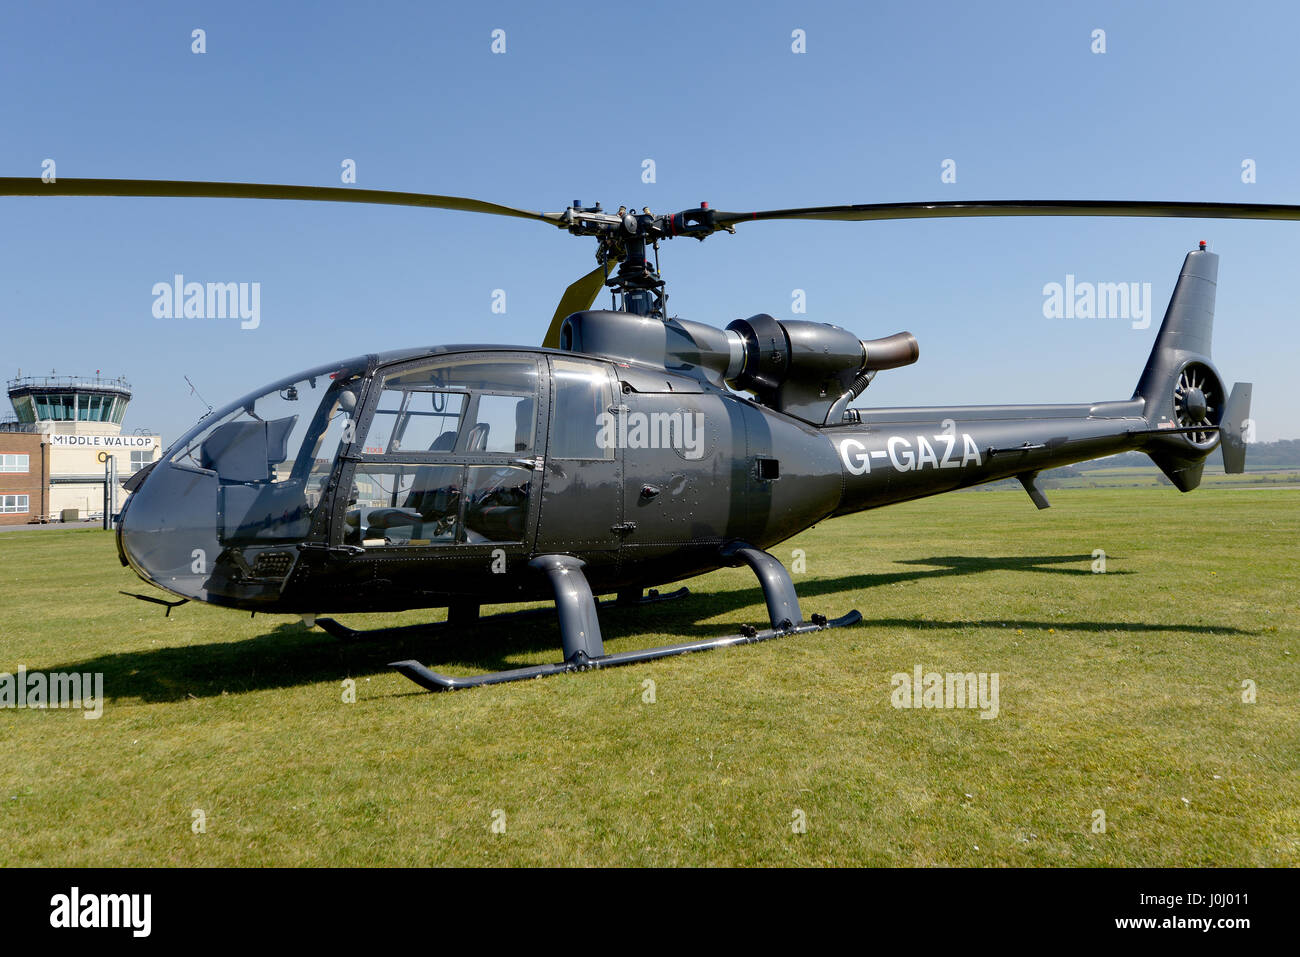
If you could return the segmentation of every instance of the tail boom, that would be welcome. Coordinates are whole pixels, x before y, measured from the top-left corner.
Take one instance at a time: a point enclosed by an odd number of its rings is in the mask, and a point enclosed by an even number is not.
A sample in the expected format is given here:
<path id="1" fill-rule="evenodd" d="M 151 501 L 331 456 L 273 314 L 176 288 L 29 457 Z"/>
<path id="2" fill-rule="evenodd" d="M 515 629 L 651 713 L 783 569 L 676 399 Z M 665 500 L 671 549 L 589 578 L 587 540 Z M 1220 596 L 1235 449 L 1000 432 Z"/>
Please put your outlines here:
<path id="1" fill-rule="evenodd" d="M 1149 427 L 1138 401 L 1120 401 L 1077 405 L 951 407 L 899 410 L 864 410 L 862 416 L 870 426 L 851 426 L 822 430 L 838 450 L 843 470 L 844 490 L 836 516 L 1014 477 L 1030 482 L 1040 471 L 1142 448 Z"/>

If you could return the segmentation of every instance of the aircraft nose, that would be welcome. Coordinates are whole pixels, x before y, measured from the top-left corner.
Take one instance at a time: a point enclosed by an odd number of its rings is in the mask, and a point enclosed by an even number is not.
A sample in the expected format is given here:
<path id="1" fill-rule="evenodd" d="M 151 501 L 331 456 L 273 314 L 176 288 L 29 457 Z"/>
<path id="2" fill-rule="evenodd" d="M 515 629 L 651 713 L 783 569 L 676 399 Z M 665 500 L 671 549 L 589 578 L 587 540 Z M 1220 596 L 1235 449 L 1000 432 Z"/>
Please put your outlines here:
<path id="1" fill-rule="evenodd" d="M 164 461 L 156 464 L 129 496 L 119 522 L 118 541 L 120 556 L 143 580 L 186 598 L 207 600 L 207 584 L 212 564 L 219 553 L 216 524 L 217 512 L 217 479 L 214 473 Z"/>

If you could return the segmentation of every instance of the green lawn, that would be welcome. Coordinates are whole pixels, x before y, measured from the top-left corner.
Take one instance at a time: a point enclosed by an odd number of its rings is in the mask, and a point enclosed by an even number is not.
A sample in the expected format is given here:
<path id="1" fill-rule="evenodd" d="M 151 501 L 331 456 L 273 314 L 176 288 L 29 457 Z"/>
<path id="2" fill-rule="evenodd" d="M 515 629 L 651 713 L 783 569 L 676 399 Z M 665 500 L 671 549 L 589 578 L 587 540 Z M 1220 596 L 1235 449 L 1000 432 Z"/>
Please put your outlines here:
<path id="1" fill-rule="evenodd" d="M 7 533 L 0 537 L 0 670 L 102 671 L 108 700 L 99 721 L 69 711 L 0 709 L 0 865 L 832 864 L 919 865 L 1300 865 L 1300 491 L 1058 490 L 1040 514 L 1021 491 L 952 495 L 825 524 L 774 550 L 784 562 L 802 548 L 808 570 L 795 576 L 806 613 L 864 612 L 859 626 L 619 669 L 443 695 L 423 694 L 384 663 L 413 656 L 454 674 L 556 659 L 557 631 L 551 619 L 481 626 L 473 636 L 345 645 L 292 619 L 255 617 L 190 603 L 170 615 L 116 592 L 148 589 L 118 565 L 110 535 L 94 530 Z M 761 597 L 748 571 L 736 568 L 694 580 L 688 600 L 604 614 L 607 650 L 626 650 L 764 621 Z M 892 674 L 924 670 L 998 673 L 1001 713 L 988 721 L 973 710 L 901 710 L 890 706 Z M 408 614 L 345 619 L 362 625 L 422 620 Z M 357 680 L 357 703 L 342 702 L 346 677 Z M 1092 573 L 1094 549 L 1106 551 L 1106 574 Z M 1256 682 L 1258 702 L 1242 702 L 1244 679 Z M 205 813 L 206 833 L 192 833 L 195 810 Z M 1106 832 L 1093 832 L 1094 810 L 1105 811 Z M 643 702 L 647 678 L 657 701 Z M 791 828 L 799 810 L 807 833 Z"/>

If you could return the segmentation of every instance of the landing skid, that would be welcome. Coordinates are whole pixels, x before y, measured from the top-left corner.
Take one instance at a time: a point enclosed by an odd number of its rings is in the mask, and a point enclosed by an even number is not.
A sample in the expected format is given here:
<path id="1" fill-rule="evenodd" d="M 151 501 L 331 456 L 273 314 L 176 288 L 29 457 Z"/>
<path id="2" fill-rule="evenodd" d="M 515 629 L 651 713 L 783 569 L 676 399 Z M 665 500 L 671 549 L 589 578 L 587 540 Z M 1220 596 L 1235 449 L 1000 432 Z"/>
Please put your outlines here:
<path id="1" fill-rule="evenodd" d="M 315 621 L 325 632 L 342 641 L 396 638 L 426 634 L 432 636 L 470 621 L 496 622 L 532 618 L 554 614 L 553 609 L 547 607 L 500 613 L 480 618 L 477 605 L 450 606 L 447 621 L 415 624 L 381 629 L 353 629 L 332 618 L 319 618 Z M 656 589 L 651 589 L 644 595 L 632 592 L 620 592 L 616 598 L 596 602 L 597 607 L 632 607 L 669 601 L 686 597 L 690 593 L 688 587 L 683 587 L 662 594 Z"/>
<path id="2" fill-rule="evenodd" d="M 597 605 L 582 570 L 584 562 L 568 555 L 546 555 L 533 559 L 530 565 L 548 575 L 555 594 L 555 604 L 559 617 L 564 660 L 558 663 L 532 666 L 467 677 L 455 677 L 439 674 L 415 660 L 396 661 L 390 665 L 420 686 L 432 691 L 454 690 L 517 681 L 577 671 L 598 670 L 694 652 L 760 642 L 779 637 L 853 625 L 862 619 L 857 610 L 832 620 L 815 614 L 808 620 L 803 619 L 791 578 L 779 561 L 767 553 L 741 542 L 724 547 L 723 555 L 732 565 L 748 564 L 755 573 L 762 588 L 771 625 L 763 630 L 743 625 L 742 634 L 605 655 L 597 613 Z"/>
<path id="3" fill-rule="evenodd" d="M 435 672 L 414 660 L 395 662 L 389 665 L 421 686 L 432 691 L 456 690 L 549 676 L 558 674 L 615 667 L 700 651 L 761 642 L 774 638 L 852 625 L 863 618 L 859 612 L 853 611 L 837 619 L 829 620 L 814 614 L 813 620 L 786 630 L 769 629 L 743 634 L 605 655 L 598 658 L 588 658 L 580 652 L 570 659 L 559 663 L 526 667 L 467 677 L 452 677 Z"/>

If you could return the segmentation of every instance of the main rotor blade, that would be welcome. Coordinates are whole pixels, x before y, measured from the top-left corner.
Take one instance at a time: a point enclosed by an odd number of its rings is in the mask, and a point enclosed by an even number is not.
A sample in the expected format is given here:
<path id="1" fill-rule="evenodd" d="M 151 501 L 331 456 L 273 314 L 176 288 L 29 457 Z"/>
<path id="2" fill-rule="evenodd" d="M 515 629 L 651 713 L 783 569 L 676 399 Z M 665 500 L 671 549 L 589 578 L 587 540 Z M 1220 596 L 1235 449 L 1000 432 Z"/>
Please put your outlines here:
<path id="1" fill-rule="evenodd" d="M 100 196 L 258 199 L 339 202 L 409 206 L 456 210 L 530 219 L 556 224 L 560 222 L 560 214 L 540 213 L 468 198 L 430 194 L 352 188 L 242 183 L 142 180 L 90 179 L 59 179 L 47 183 L 36 177 L 0 177 L 0 195 L 21 196 Z"/>
<path id="2" fill-rule="evenodd" d="M 580 278 L 568 286 L 563 295 L 541 345 L 548 348 L 558 348 L 560 340 L 560 332 L 563 321 L 566 317 L 576 312 L 590 309 L 601 289 L 606 275 L 606 266 L 600 265 L 596 269 Z M 608 265 L 611 269 L 615 263 L 611 261 Z"/>
<path id="3" fill-rule="evenodd" d="M 722 228 L 748 221 L 795 219 L 831 221 L 866 221 L 935 218 L 1014 216 L 1089 216 L 1223 218 L 1262 220 L 1300 220 L 1300 205 L 1275 204 L 1138 201 L 1086 201 L 1001 200 L 997 201 L 958 201 L 923 203 L 888 203 L 800 208 L 739 213 L 716 211 L 713 218 L 714 226 Z"/>

